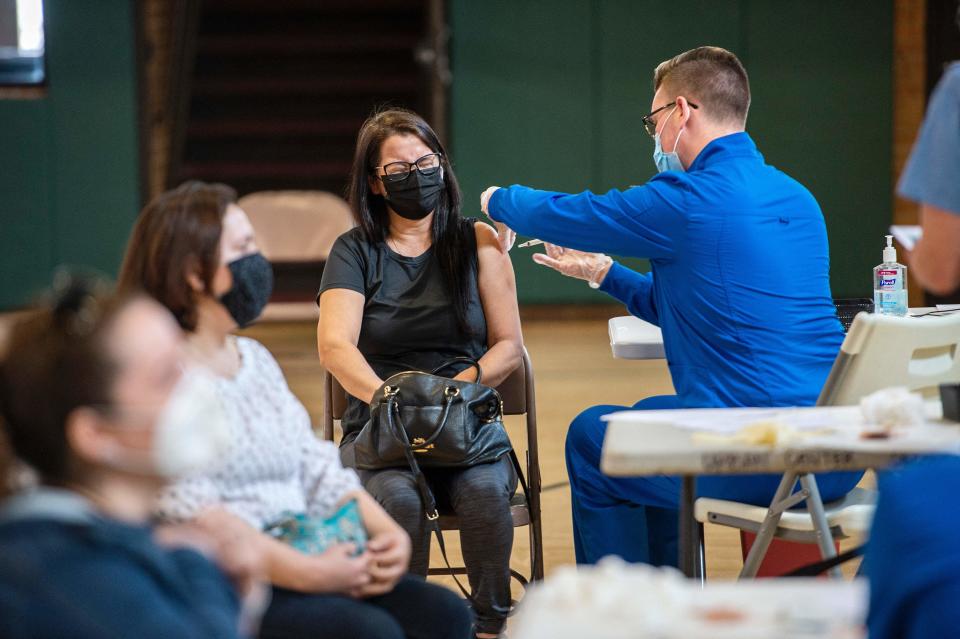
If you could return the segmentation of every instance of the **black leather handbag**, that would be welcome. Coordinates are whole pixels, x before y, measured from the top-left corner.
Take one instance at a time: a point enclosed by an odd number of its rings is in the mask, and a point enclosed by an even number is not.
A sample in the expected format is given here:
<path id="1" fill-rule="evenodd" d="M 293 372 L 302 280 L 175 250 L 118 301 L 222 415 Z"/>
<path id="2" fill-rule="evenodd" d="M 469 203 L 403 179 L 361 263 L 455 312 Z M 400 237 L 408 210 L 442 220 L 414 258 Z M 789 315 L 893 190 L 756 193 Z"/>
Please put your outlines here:
<path id="1" fill-rule="evenodd" d="M 470 358 L 455 358 L 429 373 L 414 371 L 401 372 L 389 378 L 375 394 L 370 406 L 370 418 L 354 440 L 355 464 L 358 469 L 369 470 L 408 466 L 415 480 L 427 520 L 436 538 L 445 564 L 450 568 L 440 527 L 436 500 L 420 467 L 461 468 L 495 461 L 505 454 L 509 455 L 524 495 L 528 494 L 523 472 L 503 425 L 503 402 L 497 390 L 481 384 L 482 372 L 478 363 Z M 477 371 L 476 382 L 464 382 L 442 377 L 436 374 L 458 363 L 467 363 Z M 465 597 L 476 605 L 474 597 L 460 582 L 451 568 L 450 574 Z"/>
<path id="2" fill-rule="evenodd" d="M 494 461 L 510 451 L 512 447 L 504 427 L 502 399 L 496 390 L 480 383 L 482 375 L 477 361 L 467 358 L 455 358 L 429 373 L 414 371 L 401 372 L 389 378 L 375 394 L 370 406 L 370 418 L 354 440 L 357 469 L 372 470 L 408 466 L 411 454 L 420 467 L 463 468 Z M 466 363 L 478 370 L 476 381 L 471 383 L 442 377 L 436 374 L 458 363 Z"/>

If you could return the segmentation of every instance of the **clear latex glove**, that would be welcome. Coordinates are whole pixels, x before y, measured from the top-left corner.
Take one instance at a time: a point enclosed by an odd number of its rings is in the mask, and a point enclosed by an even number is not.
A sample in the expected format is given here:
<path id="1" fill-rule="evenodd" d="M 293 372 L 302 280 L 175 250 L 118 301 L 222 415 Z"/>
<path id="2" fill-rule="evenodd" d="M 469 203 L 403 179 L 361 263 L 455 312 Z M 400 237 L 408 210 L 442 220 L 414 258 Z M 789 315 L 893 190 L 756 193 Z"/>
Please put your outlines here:
<path id="1" fill-rule="evenodd" d="M 496 186 L 492 186 L 485 189 L 482 193 L 480 197 L 480 202 L 481 210 L 484 214 L 489 216 L 488 208 L 488 204 L 491 197 L 494 192 L 501 187 Z"/>
<path id="2" fill-rule="evenodd" d="M 546 254 L 537 253 L 532 256 L 535 263 L 551 268 L 566 276 L 587 281 L 594 288 L 599 287 L 607 273 L 613 261 L 609 256 L 599 253 L 588 253 L 545 243 Z"/>
<path id="3" fill-rule="evenodd" d="M 505 253 L 513 248 L 517 237 L 516 232 L 504 224 L 499 222 L 494 221 L 494 225 L 498 233 L 498 237 L 501 248 Z M 486 189 L 481 195 L 480 202 L 482 212 L 489 217 L 488 204 L 493 193 L 501 187 L 491 186 Z"/>
<path id="4" fill-rule="evenodd" d="M 511 229 L 504 224 L 499 222 L 494 222 L 494 225 L 497 231 L 500 245 L 502 251 L 507 252 L 511 250 L 515 244 L 517 235 L 516 232 Z"/>

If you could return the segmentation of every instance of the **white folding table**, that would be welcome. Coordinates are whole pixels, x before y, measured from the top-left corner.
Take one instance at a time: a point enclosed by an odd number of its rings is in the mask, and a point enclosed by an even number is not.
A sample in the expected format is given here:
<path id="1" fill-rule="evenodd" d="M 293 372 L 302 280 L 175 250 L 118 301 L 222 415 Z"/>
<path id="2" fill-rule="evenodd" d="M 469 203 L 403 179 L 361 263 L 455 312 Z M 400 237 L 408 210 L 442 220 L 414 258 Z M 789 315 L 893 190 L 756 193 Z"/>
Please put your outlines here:
<path id="1" fill-rule="evenodd" d="M 960 453 L 960 424 L 942 422 L 939 402 L 928 402 L 927 407 L 929 424 L 886 439 L 863 439 L 860 435 L 862 420 L 858 407 L 762 408 L 736 408 L 618 412 L 604 417 L 608 424 L 602 452 L 601 469 L 607 475 L 625 477 L 659 475 L 678 475 L 683 478 L 680 506 L 680 569 L 689 576 L 695 576 L 695 554 L 699 549 L 698 529 L 694 518 L 695 478 L 700 475 L 775 473 L 787 476 L 805 473 L 881 468 L 908 457 L 942 453 Z M 696 435 L 695 425 L 712 423 L 724 426 L 730 432 L 749 422 L 779 420 L 788 423 L 792 420 L 808 423 L 819 421 L 836 429 L 836 433 L 817 435 L 812 433 L 785 444 L 770 446 L 751 445 L 734 441 L 707 441 Z M 794 481 L 781 481 L 774 503 L 789 497 Z M 757 538 L 754 549 L 762 542 L 768 545 L 776 526 Z"/>
<path id="2" fill-rule="evenodd" d="M 612 318 L 608 322 L 608 329 L 612 353 L 615 358 L 622 359 L 664 359 L 663 335 L 660 328 L 635 316 L 623 316 Z M 910 315 L 920 315 L 932 312 L 944 312 L 931 307 L 923 307 L 909 309 Z"/>
<path id="3" fill-rule="evenodd" d="M 662 333 L 660 328 L 634 316 L 625 316 L 610 319 L 608 325 L 611 347 L 614 357 L 622 359 L 665 359 Z"/>

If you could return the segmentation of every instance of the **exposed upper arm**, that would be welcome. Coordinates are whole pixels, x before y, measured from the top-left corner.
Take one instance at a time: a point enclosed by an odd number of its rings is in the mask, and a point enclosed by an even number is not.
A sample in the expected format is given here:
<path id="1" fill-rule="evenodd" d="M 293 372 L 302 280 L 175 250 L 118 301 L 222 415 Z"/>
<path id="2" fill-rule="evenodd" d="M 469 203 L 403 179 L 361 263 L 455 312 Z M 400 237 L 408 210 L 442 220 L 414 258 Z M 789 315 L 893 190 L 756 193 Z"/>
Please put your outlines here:
<path id="1" fill-rule="evenodd" d="M 319 352 L 322 360 L 326 350 L 337 345 L 349 344 L 355 346 L 358 342 L 362 322 L 365 299 L 364 295 L 356 291 L 343 288 L 334 288 L 324 291 L 319 298 L 319 315 L 317 336 Z"/>
<path id="2" fill-rule="evenodd" d="M 488 335 L 488 344 L 492 346 L 501 341 L 513 341 L 518 347 L 522 347 L 522 335 L 518 307 L 515 276 L 509 255 L 501 249 L 495 228 L 485 223 L 477 222 L 474 227 L 476 235 L 478 258 L 478 284 L 481 301 L 486 318 Z"/>
<path id="3" fill-rule="evenodd" d="M 924 287 L 936 294 L 948 294 L 960 287 L 960 212 L 956 213 L 924 203 L 921 209 L 922 213 L 921 220 L 924 234 L 910 258 L 918 280 Z"/>

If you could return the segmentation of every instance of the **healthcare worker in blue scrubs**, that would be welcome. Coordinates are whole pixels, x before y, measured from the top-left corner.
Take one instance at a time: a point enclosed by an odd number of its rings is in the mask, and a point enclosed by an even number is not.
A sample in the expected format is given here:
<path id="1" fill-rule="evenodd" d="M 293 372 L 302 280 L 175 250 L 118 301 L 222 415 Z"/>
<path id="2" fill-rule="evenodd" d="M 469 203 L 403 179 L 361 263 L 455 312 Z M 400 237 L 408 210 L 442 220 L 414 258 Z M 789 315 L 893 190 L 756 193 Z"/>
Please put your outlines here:
<path id="1" fill-rule="evenodd" d="M 960 623 L 960 545 L 956 544 L 960 515 L 954 504 L 960 489 L 960 456 L 925 458 L 878 475 L 879 499 L 864 566 L 870 581 L 869 636 L 873 639 L 919 639 L 955 636 Z M 899 184 L 899 194 L 920 203 L 924 235 L 910 256 L 911 274 L 929 291 L 946 295 L 960 287 L 960 61 L 948 66 L 930 99 L 923 125 Z M 960 6 L 956 22 L 960 28 Z"/>
<path id="2" fill-rule="evenodd" d="M 923 124 L 900 180 L 898 191 L 901 196 L 919 203 L 923 233 L 915 248 L 908 256 L 911 277 L 931 293 L 947 296 L 960 290 L 960 61 L 954 61 L 945 70 L 930 98 Z M 960 6 L 956 22 L 960 27 Z"/>
<path id="3" fill-rule="evenodd" d="M 662 328 L 664 347 L 676 395 L 644 398 L 634 409 L 654 409 L 741 406 L 813 406 L 844 337 L 830 292 L 828 244 L 824 219 L 816 200 L 801 184 L 766 163 L 744 128 L 751 97 L 746 71 L 733 53 L 717 47 L 699 47 L 661 63 L 654 73 L 655 96 L 643 124 L 655 142 L 654 160 L 660 173 L 644 185 L 600 194 L 562 194 L 517 186 L 487 189 L 480 200 L 483 209 L 497 224 L 506 251 L 518 233 L 548 241 L 547 253 L 534 256 L 536 262 L 584 280 L 625 304 L 631 313 Z M 679 477 L 610 478 L 599 470 L 605 426 L 600 417 L 625 407 L 597 406 L 585 410 L 571 423 L 565 447 L 570 481 L 577 563 L 592 563 L 609 554 L 657 565 L 677 565 Z M 776 475 L 700 478 L 698 494 L 768 506 L 780 479 Z M 858 483 L 860 472 L 817 476 L 824 501 L 840 498 Z M 615 262 L 604 253 L 650 259 L 651 273 L 640 274 Z"/>
<path id="4" fill-rule="evenodd" d="M 878 474 L 879 499 L 865 558 L 865 567 L 870 583 L 870 601 L 868 617 L 869 638 L 874 639 L 921 639 L 956 636 L 960 624 L 960 547 L 957 543 L 957 528 L 960 522 L 955 503 L 960 486 L 960 457 L 951 455 L 918 460 Z"/>

